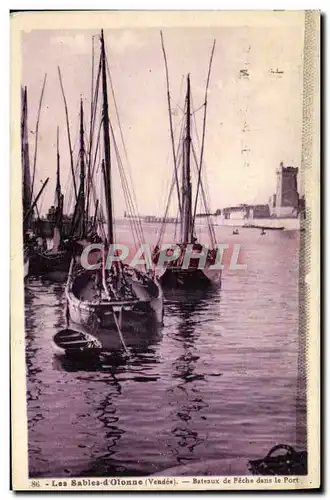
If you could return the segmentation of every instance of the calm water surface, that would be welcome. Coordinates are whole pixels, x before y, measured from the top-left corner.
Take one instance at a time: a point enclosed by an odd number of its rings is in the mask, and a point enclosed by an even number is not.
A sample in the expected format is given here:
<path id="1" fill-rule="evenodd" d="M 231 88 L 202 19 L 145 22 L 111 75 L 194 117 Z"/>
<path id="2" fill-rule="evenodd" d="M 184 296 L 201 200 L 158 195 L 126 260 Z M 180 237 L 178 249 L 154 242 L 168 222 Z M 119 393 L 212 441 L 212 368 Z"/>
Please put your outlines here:
<path id="1" fill-rule="evenodd" d="M 65 325 L 64 313 L 65 309 L 64 288 L 63 284 L 30 280 L 25 289 L 27 389 L 29 436 L 29 471 L 31 477 L 50 477 L 137 474 L 149 474 L 192 461 L 219 460 L 219 473 L 227 474 L 221 467 L 221 459 L 245 459 L 262 458 L 274 444 L 286 443 L 303 450 L 306 446 L 305 400 L 302 379 L 298 374 L 303 367 L 298 359 L 302 347 L 299 334 L 298 307 L 299 279 L 299 232 L 269 232 L 262 238 L 258 230 L 242 229 L 239 236 L 232 236 L 230 228 L 217 228 L 219 242 L 238 242 L 243 245 L 247 271 L 224 271 L 221 290 L 205 293 L 166 293 L 164 327 L 158 332 L 154 332 L 137 348 L 131 348 L 131 361 L 125 362 L 119 355 L 109 360 L 90 362 L 74 361 L 55 351 L 52 336 Z M 157 228 L 150 225 L 146 229 L 150 239 L 156 238 Z"/>

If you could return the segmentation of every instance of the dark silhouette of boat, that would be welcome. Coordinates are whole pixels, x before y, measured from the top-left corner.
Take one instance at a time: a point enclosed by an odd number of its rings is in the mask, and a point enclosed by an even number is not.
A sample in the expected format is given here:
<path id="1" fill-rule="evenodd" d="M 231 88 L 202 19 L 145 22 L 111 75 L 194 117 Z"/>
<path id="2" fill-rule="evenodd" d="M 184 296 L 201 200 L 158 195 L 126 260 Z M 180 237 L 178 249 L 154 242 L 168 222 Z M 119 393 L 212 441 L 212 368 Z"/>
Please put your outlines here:
<path id="1" fill-rule="evenodd" d="M 277 227 L 275 226 L 269 226 L 250 224 L 244 224 L 243 227 L 246 228 L 251 228 L 264 230 L 273 231 L 278 230 L 276 231 L 281 231 L 285 229 L 284 226 Z"/>
<path id="2" fill-rule="evenodd" d="M 195 221 L 198 201 L 201 195 L 205 213 L 210 213 L 202 180 L 203 157 L 205 133 L 208 89 L 211 67 L 215 46 L 214 41 L 210 60 L 205 95 L 203 130 L 200 159 L 198 161 L 192 138 L 194 114 L 192 107 L 192 101 L 190 75 L 187 75 L 187 82 L 183 122 L 179 141 L 177 146 L 174 141 L 171 102 L 169 88 L 168 71 L 162 33 L 161 34 L 162 49 L 164 56 L 166 74 L 169 118 L 170 124 L 174 170 L 174 174 L 163 222 L 160 228 L 158 241 L 153 252 L 153 261 L 156 267 L 156 271 L 162 285 L 168 287 L 180 288 L 203 287 L 216 283 L 221 284 L 221 269 L 211 269 L 217 257 L 215 232 L 211 220 L 207 220 L 210 242 L 209 248 L 199 243 L 196 234 Z M 166 257 L 170 259 L 164 260 L 161 248 L 170 201 L 174 185 L 176 185 L 177 199 L 180 218 L 179 239 L 176 243 L 176 250 L 180 249 L 180 255 L 171 254 L 171 249 L 166 250 Z M 197 180 L 195 200 L 192 199 L 192 191 L 191 170 L 195 167 Z M 181 182 L 179 182 L 179 174 L 181 174 Z M 162 265 L 160 265 L 160 257 L 162 257 Z"/>

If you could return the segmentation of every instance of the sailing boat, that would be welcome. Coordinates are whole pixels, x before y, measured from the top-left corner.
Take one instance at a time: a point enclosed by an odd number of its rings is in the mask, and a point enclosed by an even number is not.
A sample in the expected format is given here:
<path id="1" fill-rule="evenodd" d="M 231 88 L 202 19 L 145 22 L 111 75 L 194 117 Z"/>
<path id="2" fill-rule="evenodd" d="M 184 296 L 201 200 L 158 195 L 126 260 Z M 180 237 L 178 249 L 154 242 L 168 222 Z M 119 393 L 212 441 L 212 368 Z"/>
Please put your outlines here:
<path id="1" fill-rule="evenodd" d="M 161 38 L 166 72 L 168 104 L 175 175 L 173 179 L 167 206 L 168 210 L 171 193 L 175 182 L 177 186 L 177 191 L 180 225 L 180 237 L 176 245 L 180 248 L 181 254 L 174 260 L 168 260 L 163 266 L 158 267 L 162 239 L 165 231 L 163 226 L 166 222 L 166 212 L 162 225 L 159 238 L 153 254 L 153 259 L 161 284 L 165 286 L 183 288 L 205 287 L 214 283 L 221 284 L 221 270 L 210 267 L 216 263 L 216 240 L 213 226 L 207 215 L 208 228 L 211 244 L 209 248 L 201 244 L 196 237 L 196 231 L 195 222 L 197 205 L 200 192 L 202 196 L 206 215 L 210 212 L 207 205 L 206 196 L 201 174 L 203 161 L 208 85 L 215 44 L 213 46 L 210 62 L 205 95 L 203 133 L 199 165 L 192 141 L 192 115 L 190 74 L 187 75 L 187 82 L 183 125 L 177 149 L 174 142 L 171 107 L 167 64 L 162 34 Z M 193 206 L 191 172 L 192 156 L 195 163 L 197 174 L 196 198 Z M 182 167 L 181 187 L 179 183 L 178 167 Z M 199 266 L 199 258 L 201 254 L 205 257 L 203 266 Z M 178 165 L 178 157 L 182 158 L 182 165 Z M 187 254 L 193 256 L 189 259 L 185 258 Z"/>
<path id="2" fill-rule="evenodd" d="M 29 273 L 29 250 L 27 244 L 27 237 L 26 233 L 31 224 L 31 215 L 26 218 L 30 208 L 32 200 L 29 158 L 29 147 L 27 131 L 27 90 L 26 86 L 22 92 L 22 106 L 21 129 L 21 157 L 22 165 L 23 187 L 23 195 L 22 199 L 23 205 L 23 226 L 23 245 L 24 243 L 23 252 L 24 278 L 25 280 Z"/>
<path id="3" fill-rule="evenodd" d="M 105 257 L 103 253 L 101 269 L 97 270 L 88 270 L 79 265 L 79 258 L 72 259 L 69 272 L 66 289 L 67 307 L 67 319 L 71 326 L 76 325 L 80 329 L 92 330 L 93 336 L 101 342 L 102 348 L 106 350 L 113 348 L 113 340 L 117 340 L 118 334 L 125 348 L 122 331 L 134 331 L 134 336 L 138 335 L 142 327 L 157 323 L 162 323 L 163 317 L 163 297 L 161 288 L 154 274 L 138 270 L 120 262 L 114 262 L 106 270 Z M 98 97 L 100 86 L 102 93 L 102 109 L 101 126 L 103 130 L 103 140 L 104 156 L 102 160 L 102 166 L 107 232 L 101 236 L 105 250 L 111 249 L 115 243 L 114 222 L 112 208 L 111 164 L 110 143 L 110 134 L 112 127 L 109 119 L 108 106 L 107 77 L 107 64 L 103 31 L 100 38 L 101 44 L 101 49 L 98 78 L 95 93 Z M 82 175 L 80 186 L 80 201 L 84 204 L 84 188 Z M 81 167 L 83 164 L 85 155 L 81 155 Z M 113 142 L 114 150 L 117 151 L 117 144 Z M 95 113 L 97 105 L 97 99 L 93 108 Z M 92 118 L 91 123 L 95 120 L 95 114 Z M 81 212 L 85 213 L 83 205 Z"/>
<path id="4" fill-rule="evenodd" d="M 23 258 L 24 280 L 27 278 L 30 272 L 30 262 L 34 254 L 34 240 L 32 232 L 32 226 L 33 212 L 42 193 L 49 180 L 48 177 L 43 184 L 37 196 L 33 202 L 32 200 L 33 196 L 31 182 L 28 131 L 28 126 L 27 87 L 23 88 L 21 93 L 22 97 L 21 137 L 21 144 L 22 178 L 23 191 L 22 195 L 23 213 Z"/>
<path id="5" fill-rule="evenodd" d="M 35 275 L 45 275 L 49 276 L 60 273 L 67 273 L 69 269 L 71 258 L 71 253 L 68 248 L 64 248 L 61 231 L 63 219 L 63 204 L 64 196 L 61 191 L 60 174 L 59 132 L 59 128 L 57 126 L 57 163 L 56 180 L 55 199 L 55 219 L 53 239 L 53 244 L 50 250 L 35 249 L 33 257 L 31 260 L 31 272 Z"/>

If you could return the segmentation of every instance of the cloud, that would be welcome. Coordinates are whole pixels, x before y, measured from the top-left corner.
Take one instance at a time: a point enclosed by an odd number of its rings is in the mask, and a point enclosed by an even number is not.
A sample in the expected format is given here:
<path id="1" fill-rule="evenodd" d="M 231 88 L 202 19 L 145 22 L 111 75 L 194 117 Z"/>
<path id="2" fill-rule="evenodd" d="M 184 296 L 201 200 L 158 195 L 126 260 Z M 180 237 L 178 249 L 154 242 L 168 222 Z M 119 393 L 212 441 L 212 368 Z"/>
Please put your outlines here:
<path id="1" fill-rule="evenodd" d="M 65 35 L 61 36 L 61 35 L 51 37 L 50 42 L 53 46 L 54 45 L 60 46 L 77 54 L 87 54 L 92 52 L 92 38 L 80 33 L 73 35 Z"/>
<path id="2" fill-rule="evenodd" d="M 110 53 L 123 54 L 127 49 L 131 49 L 133 48 L 137 49 L 141 48 L 144 44 L 141 39 L 135 31 L 129 30 L 124 30 L 126 31 L 121 31 L 115 34 L 113 33 L 106 36 L 106 44 L 108 49 Z"/>
<path id="3" fill-rule="evenodd" d="M 144 44 L 137 33 L 132 30 L 113 31 L 110 35 L 105 33 L 106 48 L 109 53 L 118 54 L 122 54 L 129 49 L 140 49 Z M 62 35 L 57 35 L 50 38 L 50 42 L 52 45 L 61 47 L 68 51 L 68 50 L 75 54 L 92 54 L 92 36 L 81 33 L 76 34 Z M 95 39 L 97 39 L 96 35 Z"/>

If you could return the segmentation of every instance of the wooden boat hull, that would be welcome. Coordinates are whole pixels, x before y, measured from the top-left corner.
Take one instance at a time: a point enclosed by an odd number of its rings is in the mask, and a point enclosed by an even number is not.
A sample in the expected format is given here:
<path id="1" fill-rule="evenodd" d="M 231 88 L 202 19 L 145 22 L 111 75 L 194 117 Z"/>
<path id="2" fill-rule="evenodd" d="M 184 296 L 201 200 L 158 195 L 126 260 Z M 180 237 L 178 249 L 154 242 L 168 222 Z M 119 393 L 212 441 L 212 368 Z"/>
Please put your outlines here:
<path id="1" fill-rule="evenodd" d="M 221 270 L 211 270 L 207 268 L 203 269 L 193 268 L 183 269 L 180 267 L 171 266 L 166 268 L 159 278 L 161 285 L 165 287 L 184 288 L 190 289 L 195 288 L 205 288 L 214 285 L 221 285 Z"/>
<path id="2" fill-rule="evenodd" d="M 37 251 L 30 257 L 30 270 L 31 274 L 38 276 L 45 275 L 51 273 L 68 273 L 69 268 L 71 259 L 71 254 L 69 251 L 47 252 L 41 252 Z"/>
<path id="3" fill-rule="evenodd" d="M 73 292 L 74 280 L 68 282 L 66 289 L 67 307 L 66 315 L 68 323 L 73 327 L 77 327 L 91 333 L 101 344 L 103 350 L 111 350 L 120 346 L 118 331 L 119 326 L 125 338 L 125 343 L 127 334 L 133 339 L 133 343 L 139 342 L 140 336 L 146 334 L 153 334 L 163 322 L 163 293 L 158 283 L 157 288 L 157 294 L 153 297 L 143 300 L 143 290 L 139 299 L 131 300 L 114 301 L 108 300 L 101 300 L 93 302 L 86 300 L 79 300 Z"/>
<path id="4" fill-rule="evenodd" d="M 89 329 L 93 332 L 99 329 L 116 329 L 116 322 L 114 315 L 115 313 L 120 325 L 126 329 L 137 330 L 139 326 L 148 324 L 149 319 L 148 316 L 156 313 L 156 319 L 160 320 L 157 316 L 157 312 L 147 303 L 140 303 L 133 305 L 124 305 L 120 306 L 112 305 L 106 302 L 98 304 L 85 303 L 76 299 L 69 295 L 68 298 L 68 313 L 70 321 Z"/>
<path id="5" fill-rule="evenodd" d="M 53 340 L 56 346 L 69 354 L 81 354 L 87 352 L 99 352 L 101 347 L 101 343 L 93 336 L 87 333 L 67 328 L 58 332 L 54 335 Z"/>

